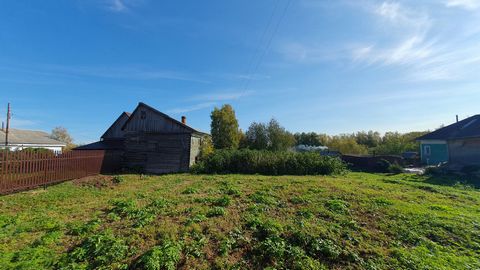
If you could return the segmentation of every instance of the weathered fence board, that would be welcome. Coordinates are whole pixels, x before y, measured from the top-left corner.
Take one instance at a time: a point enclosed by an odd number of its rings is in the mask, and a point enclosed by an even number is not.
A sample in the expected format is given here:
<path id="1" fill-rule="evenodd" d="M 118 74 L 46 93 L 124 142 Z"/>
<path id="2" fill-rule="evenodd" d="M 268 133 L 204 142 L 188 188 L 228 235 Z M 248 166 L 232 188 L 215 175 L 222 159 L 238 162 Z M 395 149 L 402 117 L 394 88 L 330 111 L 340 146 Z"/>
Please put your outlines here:
<path id="1" fill-rule="evenodd" d="M 0 152 L 0 194 L 4 194 L 50 184 L 61 182 L 67 180 L 100 174 L 101 172 L 106 170 L 104 162 L 105 158 L 105 152 L 101 150 L 88 150 L 84 151 L 73 151 L 62 154 L 56 155 L 52 153 L 16 152 Z"/>

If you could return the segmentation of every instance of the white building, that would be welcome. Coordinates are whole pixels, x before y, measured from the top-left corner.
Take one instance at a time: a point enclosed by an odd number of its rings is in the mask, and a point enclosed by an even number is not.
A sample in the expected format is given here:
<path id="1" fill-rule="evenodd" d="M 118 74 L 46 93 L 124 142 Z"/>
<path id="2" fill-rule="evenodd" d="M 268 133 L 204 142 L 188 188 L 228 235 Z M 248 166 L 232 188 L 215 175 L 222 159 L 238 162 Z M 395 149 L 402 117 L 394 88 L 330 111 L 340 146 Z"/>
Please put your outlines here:
<path id="1" fill-rule="evenodd" d="M 42 148 L 50 150 L 56 153 L 62 153 L 62 148 L 66 146 L 66 143 L 52 139 L 48 133 L 41 131 L 10 129 L 8 136 L 8 143 L 7 148 L 13 151 L 22 150 L 28 148 Z M 5 149 L 5 139 L 6 135 L 5 130 L 0 130 L 0 149 Z"/>

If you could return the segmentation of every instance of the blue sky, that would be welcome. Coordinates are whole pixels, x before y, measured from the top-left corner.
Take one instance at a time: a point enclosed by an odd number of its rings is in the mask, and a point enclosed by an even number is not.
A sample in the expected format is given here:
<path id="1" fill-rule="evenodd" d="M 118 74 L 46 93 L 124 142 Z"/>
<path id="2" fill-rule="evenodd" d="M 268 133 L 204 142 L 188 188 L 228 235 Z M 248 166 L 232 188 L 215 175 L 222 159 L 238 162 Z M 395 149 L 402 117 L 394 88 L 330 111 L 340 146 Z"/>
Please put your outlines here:
<path id="1" fill-rule="evenodd" d="M 413 1 L 325 0 L 197 1 L 109 0 L 33 1 L 1 1 L 0 6 L 0 107 L 12 102 L 14 128 L 49 130 L 56 126 L 65 126 L 79 143 L 95 141 L 122 111 L 132 111 L 138 102 L 142 101 L 178 119 L 184 114 L 191 126 L 208 132 L 212 108 L 227 103 L 234 105 L 241 127 L 244 131 L 252 121 L 267 121 L 274 116 L 290 131 L 313 131 L 334 134 L 363 130 L 400 131 L 426 130 L 453 122 L 457 113 L 462 118 L 479 113 L 480 87 L 480 0 L 437 0 Z"/>

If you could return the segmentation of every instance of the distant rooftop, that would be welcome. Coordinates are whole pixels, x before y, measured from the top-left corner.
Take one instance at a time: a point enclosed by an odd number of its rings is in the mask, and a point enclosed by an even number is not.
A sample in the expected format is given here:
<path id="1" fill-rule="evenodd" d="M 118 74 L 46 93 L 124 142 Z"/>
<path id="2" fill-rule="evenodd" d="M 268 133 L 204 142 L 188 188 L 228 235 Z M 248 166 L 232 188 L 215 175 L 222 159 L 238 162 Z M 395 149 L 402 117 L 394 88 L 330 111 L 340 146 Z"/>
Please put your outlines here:
<path id="1" fill-rule="evenodd" d="M 480 137 L 480 115 L 477 115 L 470 117 L 455 123 L 439 129 L 427 134 L 417 138 L 417 140 L 445 140 L 458 139 L 473 138 Z"/>
<path id="2" fill-rule="evenodd" d="M 35 144 L 56 145 L 63 146 L 67 145 L 63 142 L 50 138 L 50 135 L 47 133 L 42 131 L 26 130 L 14 129 L 10 129 L 8 139 L 9 144 Z M 6 134 L 4 130 L 0 130 L 0 145 L 5 145 L 5 136 Z"/>

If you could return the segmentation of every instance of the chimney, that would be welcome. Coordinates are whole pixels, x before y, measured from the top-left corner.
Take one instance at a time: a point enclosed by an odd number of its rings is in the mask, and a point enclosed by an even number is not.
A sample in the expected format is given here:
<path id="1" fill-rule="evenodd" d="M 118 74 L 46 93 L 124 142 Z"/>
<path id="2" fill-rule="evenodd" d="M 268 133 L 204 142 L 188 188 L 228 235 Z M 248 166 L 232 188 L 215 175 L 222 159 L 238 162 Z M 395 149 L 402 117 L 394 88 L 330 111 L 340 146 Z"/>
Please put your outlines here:
<path id="1" fill-rule="evenodd" d="M 184 116 L 182 116 L 181 119 L 182 124 L 186 125 L 186 117 Z"/>
<path id="2" fill-rule="evenodd" d="M 2 120 L 2 124 L 1 129 L 3 132 L 5 127 L 4 125 L 4 122 Z"/>
<path id="3" fill-rule="evenodd" d="M 458 123 L 459 122 L 459 118 L 457 114 L 456 116 L 456 122 Z"/>

